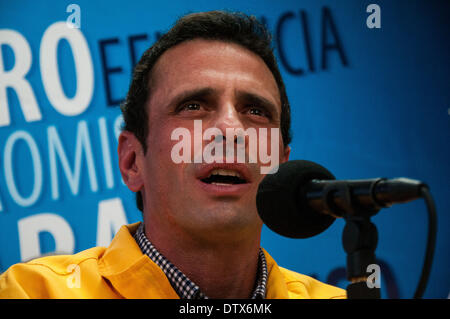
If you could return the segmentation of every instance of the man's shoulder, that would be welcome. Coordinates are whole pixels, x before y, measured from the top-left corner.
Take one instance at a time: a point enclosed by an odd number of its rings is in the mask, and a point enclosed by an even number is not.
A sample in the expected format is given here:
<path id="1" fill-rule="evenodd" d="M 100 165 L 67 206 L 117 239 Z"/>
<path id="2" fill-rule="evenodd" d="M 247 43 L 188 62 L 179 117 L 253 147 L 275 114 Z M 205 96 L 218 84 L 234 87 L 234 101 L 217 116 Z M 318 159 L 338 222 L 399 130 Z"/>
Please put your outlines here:
<path id="1" fill-rule="evenodd" d="M 109 280 L 111 276 L 115 278 L 122 284 L 126 286 L 128 283 L 123 273 L 132 269 L 136 264 L 142 266 L 143 256 L 132 235 L 140 223 L 128 225 L 123 225 L 119 230 L 108 247 L 94 247 L 72 255 L 58 255 L 41 257 L 30 261 L 16 264 L 12 266 L 0 275 L 0 298 L 121 298 L 120 294 L 112 287 Z"/>
<path id="2" fill-rule="evenodd" d="M 73 273 L 74 268 L 78 267 L 82 267 L 86 266 L 86 263 L 90 261 L 97 264 L 99 258 L 102 256 L 106 248 L 104 247 L 94 247 L 82 251 L 75 254 L 67 255 L 50 255 L 42 257 L 37 258 L 24 263 L 19 263 L 11 267 L 11 269 L 36 269 L 37 271 L 46 269 L 52 273 L 56 275 L 65 275 Z"/>
<path id="3" fill-rule="evenodd" d="M 77 281 L 77 277 L 82 275 L 87 276 L 91 276 L 98 272 L 98 262 L 106 248 L 104 247 L 94 247 L 72 255 L 56 255 L 37 258 L 27 262 L 18 263 L 13 265 L 0 275 L 0 298 L 53 298 L 52 291 L 61 290 L 61 287 L 70 288 L 72 282 L 76 287 Z"/>
<path id="4" fill-rule="evenodd" d="M 299 298 L 322 299 L 346 299 L 346 292 L 345 290 L 322 282 L 312 277 L 295 272 L 279 266 L 279 268 L 284 277 L 290 297 L 294 299 Z"/>

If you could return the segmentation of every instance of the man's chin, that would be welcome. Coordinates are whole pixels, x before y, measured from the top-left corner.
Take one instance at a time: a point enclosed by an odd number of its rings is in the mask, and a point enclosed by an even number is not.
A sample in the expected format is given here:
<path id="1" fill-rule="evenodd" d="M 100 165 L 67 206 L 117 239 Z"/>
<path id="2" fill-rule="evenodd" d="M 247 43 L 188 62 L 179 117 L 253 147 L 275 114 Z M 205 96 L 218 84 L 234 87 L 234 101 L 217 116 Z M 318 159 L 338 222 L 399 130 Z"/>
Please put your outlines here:
<path id="1" fill-rule="evenodd" d="M 214 205 L 203 206 L 192 214 L 186 213 L 185 217 L 190 215 L 190 218 L 185 222 L 187 222 L 186 226 L 197 235 L 203 236 L 203 235 L 212 240 L 213 238 L 230 239 L 235 239 L 240 238 L 244 235 L 249 236 L 247 235 L 254 233 L 256 236 L 260 231 L 262 227 L 262 222 L 255 209 L 251 211 L 243 211 L 241 206 L 238 210 L 233 203 L 231 199 L 230 202 L 223 201 Z"/>

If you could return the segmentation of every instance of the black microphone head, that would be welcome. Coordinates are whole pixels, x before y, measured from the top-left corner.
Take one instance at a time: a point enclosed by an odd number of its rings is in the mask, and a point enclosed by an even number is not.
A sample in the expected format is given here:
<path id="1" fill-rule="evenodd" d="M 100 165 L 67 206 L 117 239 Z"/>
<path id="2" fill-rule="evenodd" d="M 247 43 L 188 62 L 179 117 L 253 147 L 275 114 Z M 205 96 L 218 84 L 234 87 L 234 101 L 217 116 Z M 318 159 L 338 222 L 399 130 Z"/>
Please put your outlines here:
<path id="1" fill-rule="evenodd" d="M 294 238 L 306 238 L 314 236 L 324 231 L 334 222 L 335 218 L 315 211 L 307 205 L 306 194 L 306 186 L 312 179 L 329 180 L 334 180 L 335 178 L 328 170 L 318 164 L 309 161 L 301 160 L 292 160 L 284 163 L 280 165 L 278 171 L 274 174 L 269 174 L 265 176 L 259 186 L 256 198 L 258 213 L 263 222 L 273 231 L 283 236 Z"/>

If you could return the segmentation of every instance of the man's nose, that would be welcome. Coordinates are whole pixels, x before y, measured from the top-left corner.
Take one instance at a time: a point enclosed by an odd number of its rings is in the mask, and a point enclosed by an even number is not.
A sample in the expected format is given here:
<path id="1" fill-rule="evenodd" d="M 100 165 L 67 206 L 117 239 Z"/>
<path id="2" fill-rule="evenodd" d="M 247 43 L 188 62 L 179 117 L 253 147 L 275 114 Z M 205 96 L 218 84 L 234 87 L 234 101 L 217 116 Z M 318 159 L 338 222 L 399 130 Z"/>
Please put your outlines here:
<path id="1" fill-rule="evenodd" d="M 244 129 L 240 112 L 236 108 L 233 102 L 228 102 L 221 105 L 221 106 L 216 114 L 215 120 L 213 125 L 219 129 L 222 133 L 225 138 L 226 136 L 227 129 L 235 130 L 238 129 Z"/>
<path id="2" fill-rule="evenodd" d="M 245 130 L 242 114 L 233 102 L 229 102 L 220 105 L 215 114 L 213 123 L 211 123 L 218 131 L 216 134 L 220 132 L 221 137 L 217 136 L 215 138 L 216 143 L 221 143 L 223 146 L 222 154 L 226 157 L 226 162 L 237 162 L 244 163 L 246 155 L 246 140 L 244 132 Z"/>

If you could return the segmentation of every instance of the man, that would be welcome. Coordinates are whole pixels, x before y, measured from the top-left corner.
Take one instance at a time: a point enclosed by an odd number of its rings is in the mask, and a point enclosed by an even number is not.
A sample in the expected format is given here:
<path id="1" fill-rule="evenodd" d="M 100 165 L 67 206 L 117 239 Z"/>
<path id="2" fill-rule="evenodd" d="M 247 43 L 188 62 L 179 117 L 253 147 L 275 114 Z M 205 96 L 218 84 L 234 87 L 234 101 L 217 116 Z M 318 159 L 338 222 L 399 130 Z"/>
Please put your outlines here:
<path id="1" fill-rule="evenodd" d="M 255 199 L 258 185 L 264 176 L 261 172 L 263 161 L 236 161 L 237 150 L 242 146 L 248 158 L 251 154 L 249 135 L 227 135 L 227 129 L 236 132 L 255 130 L 258 134 L 258 147 L 265 146 L 269 153 L 278 155 L 277 164 L 289 159 L 290 125 L 289 105 L 283 82 L 270 46 L 270 38 L 265 28 L 252 17 L 222 12 L 208 12 L 188 15 L 180 19 L 175 26 L 145 53 L 136 67 L 128 95 L 122 106 L 125 125 L 119 139 L 119 166 L 124 181 L 130 190 L 137 193 L 137 205 L 143 213 L 143 223 L 122 227 L 108 248 L 96 247 L 72 256 L 44 257 L 28 263 L 13 265 L 0 279 L 0 297 L 64 298 L 345 298 L 345 291 L 322 283 L 314 279 L 279 267 L 268 253 L 260 247 L 262 223 L 257 214 Z M 175 148 L 182 141 L 173 132 L 185 132 L 186 146 L 177 154 L 193 161 L 174 160 Z M 221 133 L 187 143 L 200 129 L 201 134 L 212 128 Z M 211 162 L 200 156 L 209 145 L 214 146 L 212 154 L 216 160 Z"/>

